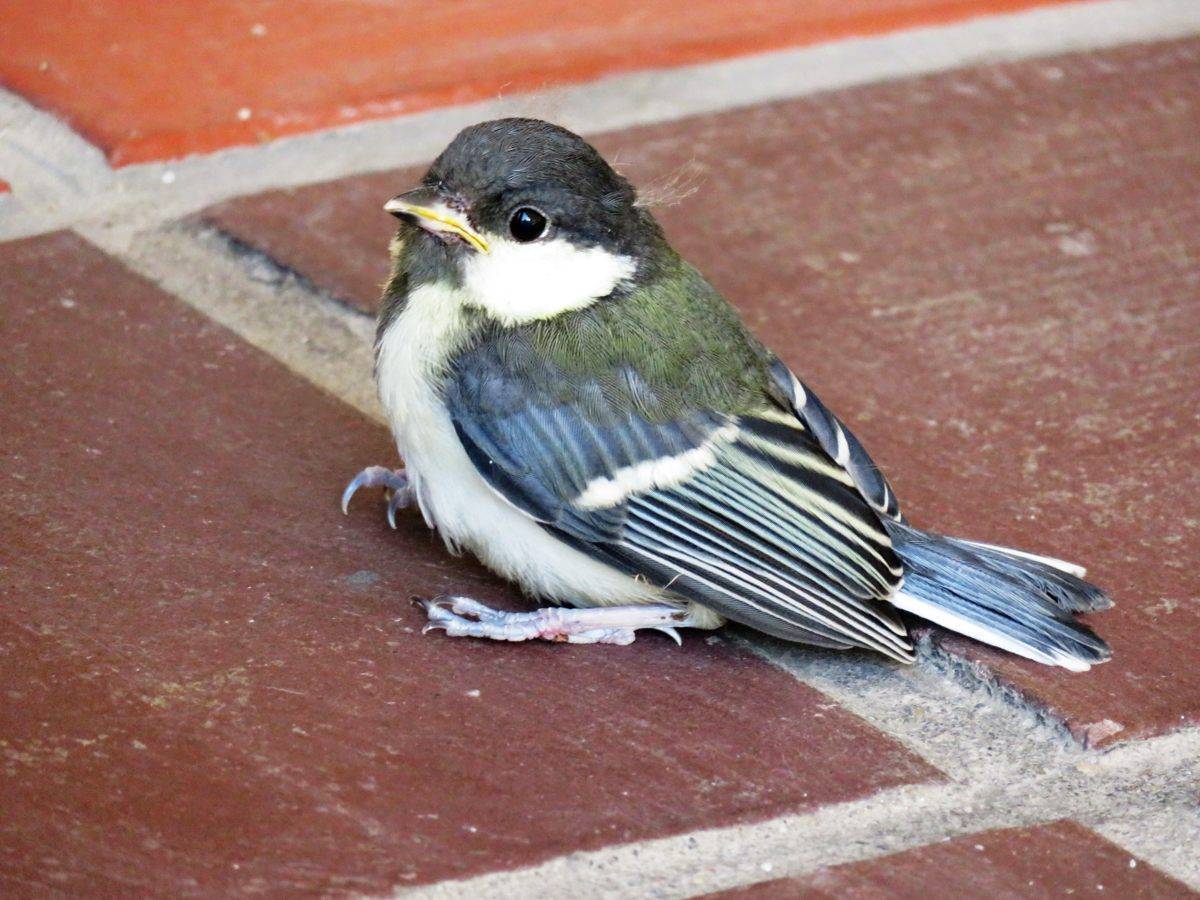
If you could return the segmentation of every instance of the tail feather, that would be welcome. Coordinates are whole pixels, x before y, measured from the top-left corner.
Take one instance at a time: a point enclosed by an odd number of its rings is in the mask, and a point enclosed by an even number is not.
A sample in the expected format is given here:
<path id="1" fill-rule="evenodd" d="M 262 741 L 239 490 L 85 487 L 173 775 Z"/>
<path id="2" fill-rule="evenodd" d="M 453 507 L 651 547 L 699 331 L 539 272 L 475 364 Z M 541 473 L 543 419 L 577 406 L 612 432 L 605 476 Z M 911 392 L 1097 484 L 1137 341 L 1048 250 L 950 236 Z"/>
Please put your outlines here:
<path id="1" fill-rule="evenodd" d="M 1084 566 L 1051 557 L 1034 554 L 1028 552 L 986 543 L 961 539 L 954 539 L 961 543 L 974 547 L 997 552 L 1006 556 L 1038 562 L 1067 573 L 1081 579 L 1085 578 L 1087 570 Z"/>
<path id="2" fill-rule="evenodd" d="M 1073 613 L 1105 609 L 1112 603 L 1102 591 L 1075 574 L 1081 567 L 1031 554 L 922 532 L 904 523 L 886 522 L 896 550 L 906 566 L 904 589 L 892 598 L 895 606 L 964 635 L 1047 664 L 1082 672 L 1111 656 L 1108 645 L 1089 628 L 1074 619 Z"/>
<path id="3" fill-rule="evenodd" d="M 962 545 L 991 560 L 993 564 L 1012 572 L 1014 576 L 1027 583 L 1036 590 L 1044 590 L 1052 601 L 1071 612 L 1087 612 L 1104 610 L 1112 607 L 1112 602 L 1102 590 L 1083 579 L 1087 571 L 1084 567 L 1052 558 L 982 543 L 946 538 L 951 542 Z"/>

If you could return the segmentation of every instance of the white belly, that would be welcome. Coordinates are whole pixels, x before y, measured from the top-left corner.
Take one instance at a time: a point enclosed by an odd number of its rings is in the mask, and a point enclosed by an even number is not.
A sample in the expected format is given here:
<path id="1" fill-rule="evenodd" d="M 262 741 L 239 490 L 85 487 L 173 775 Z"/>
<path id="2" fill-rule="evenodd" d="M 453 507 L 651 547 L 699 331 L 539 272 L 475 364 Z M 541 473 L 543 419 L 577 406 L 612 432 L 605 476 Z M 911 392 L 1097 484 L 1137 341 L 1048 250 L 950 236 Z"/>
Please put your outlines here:
<path id="1" fill-rule="evenodd" d="M 377 371 L 380 392 L 409 478 L 428 524 L 438 529 L 451 549 L 468 548 L 488 566 L 538 596 L 577 606 L 608 605 L 662 601 L 662 592 L 604 565 L 555 539 L 526 514 L 510 504 L 486 483 L 466 454 L 434 386 L 439 359 L 436 348 L 450 347 L 463 327 L 458 299 L 440 287 L 424 286 L 414 290 L 404 311 L 392 322 L 380 341 Z"/>

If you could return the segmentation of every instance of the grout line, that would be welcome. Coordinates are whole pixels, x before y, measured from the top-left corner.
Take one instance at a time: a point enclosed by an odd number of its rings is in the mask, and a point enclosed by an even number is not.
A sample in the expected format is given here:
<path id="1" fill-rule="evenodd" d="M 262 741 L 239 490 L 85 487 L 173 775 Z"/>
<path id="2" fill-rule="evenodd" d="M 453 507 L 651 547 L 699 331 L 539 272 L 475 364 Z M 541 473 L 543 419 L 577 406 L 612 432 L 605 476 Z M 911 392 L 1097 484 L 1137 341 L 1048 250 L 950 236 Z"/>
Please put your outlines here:
<path id="1" fill-rule="evenodd" d="M 1030 777 L 1047 765 L 1068 766 L 1095 759 L 1096 754 L 1081 747 L 1056 723 L 1047 721 L 1043 711 L 1031 704 L 1017 704 L 982 681 L 968 681 L 947 677 L 940 659 L 920 648 L 917 664 L 903 667 L 866 653 L 819 650 L 738 631 L 735 642 L 825 695 L 957 781 L 965 783 L 977 778 Z"/>
<path id="2" fill-rule="evenodd" d="M 927 630 L 917 638 L 917 653 L 922 662 L 935 671 L 941 680 L 954 683 L 968 690 L 991 697 L 998 703 L 1025 717 L 1029 727 L 1039 729 L 1046 740 L 1076 750 L 1096 750 L 1094 744 L 1089 742 L 1086 727 L 1080 735 L 1074 732 L 1061 714 L 1044 705 L 1033 696 L 1004 681 L 996 672 L 983 664 L 955 654 L 936 645 L 932 635 Z"/>
<path id="3" fill-rule="evenodd" d="M 1098 751 L 1081 746 L 1064 723 L 1035 703 L 996 683 L 989 673 L 978 673 L 962 660 L 930 647 L 928 637 L 919 642 L 917 665 L 902 668 L 874 658 L 856 660 L 854 654 L 818 651 L 779 641 L 739 638 L 739 643 L 816 689 L 950 776 L 957 784 L 975 787 L 1000 783 L 1028 784 L 1031 793 L 1039 792 L 1045 779 L 1074 771 L 1101 778 L 1116 764 L 1134 768 L 1161 765 L 1184 790 L 1174 797 L 1155 793 L 1149 784 L 1130 781 L 1131 801 L 1122 806 L 1106 794 L 1107 788 L 1094 785 L 1099 796 L 1071 812 L 1056 813 L 1052 802 L 1041 822 L 1068 816 L 1079 820 L 1173 877 L 1200 889 L 1200 857 L 1190 850 L 1200 838 L 1200 818 L 1194 786 L 1200 781 L 1200 755 L 1187 747 L 1200 748 L 1200 730 L 1190 729 Z M 1027 824 L 1018 808 L 987 828 Z"/>
<path id="4" fill-rule="evenodd" d="M 686 897 L 782 877 L 802 875 L 824 867 L 886 855 L 958 836 L 997 828 L 1038 824 L 1070 817 L 1088 826 L 1107 820 L 1106 833 L 1119 839 L 1134 829 L 1116 823 L 1148 823 L 1166 807 L 1175 810 L 1194 804 L 1195 760 L 1200 754 L 1200 731 L 1193 729 L 1119 748 L 1091 762 L 1041 772 L 1032 777 L 892 789 L 861 800 L 826 807 L 809 814 L 783 816 L 760 823 L 713 829 L 563 856 L 535 866 L 399 891 L 397 896 L 439 898 L 524 898 L 569 885 L 572 895 L 582 897 L 617 896 Z M 1142 834 L 1148 862 L 1197 888 L 1200 884 L 1200 864 L 1194 854 L 1176 853 L 1168 859 L 1159 852 L 1151 834 Z"/>
<path id="5" fill-rule="evenodd" d="M 189 230 L 181 224 L 130 236 L 107 229 L 82 226 L 76 232 L 132 269 L 283 363 L 292 371 L 380 423 L 386 421 L 372 380 L 374 325 L 373 319 L 312 291 L 300 279 L 265 261 L 252 269 L 232 252 L 228 241 L 212 231 Z"/>
<path id="6" fill-rule="evenodd" d="M 1151 809 L 1131 815 L 1107 818 L 1093 825 L 1093 830 L 1169 875 L 1200 890 L 1200 829 L 1200 810 L 1197 805 L 1197 796 L 1195 792 L 1183 803 L 1160 803 Z M 1200 780 L 1200 771 L 1195 777 Z"/>
<path id="7" fill-rule="evenodd" d="M 15 193 L 43 197 L 45 205 L 34 214 L 49 220 L 79 211 L 73 202 L 81 197 L 108 190 L 115 178 L 101 151 L 52 115 L 37 108 L 19 96 L 0 89 L 0 170 Z"/>
<path id="8" fill-rule="evenodd" d="M 589 83 L 284 138 L 259 146 L 234 148 L 173 161 L 109 168 L 98 151 L 53 117 L 0 90 L 0 168 L 17 191 L 45 198 L 45 208 L 18 213 L 15 204 L 0 205 L 0 240 L 83 223 L 137 231 L 185 215 L 228 197 L 429 161 L 464 126 L 484 119 L 521 114 L 551 118 L 586 134 L 670 120 L 884 80 L 943 71 L 973 63 L 1006 61 L 1200 33 L 1200 4 L 1192 0 L 1089 0 L 954 23 L 743 57 L 706 64 L 612 76 Z"/>

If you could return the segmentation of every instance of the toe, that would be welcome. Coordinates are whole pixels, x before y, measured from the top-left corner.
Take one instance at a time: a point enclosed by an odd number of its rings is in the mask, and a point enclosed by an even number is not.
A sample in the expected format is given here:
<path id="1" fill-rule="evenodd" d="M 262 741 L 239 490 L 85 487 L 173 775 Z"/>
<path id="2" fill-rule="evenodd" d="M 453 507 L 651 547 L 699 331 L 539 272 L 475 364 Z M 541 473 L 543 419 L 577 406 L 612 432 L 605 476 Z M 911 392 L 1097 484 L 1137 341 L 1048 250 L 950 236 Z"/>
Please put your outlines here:
<path id="1" fill-rule="evenodd" d="M 341 503 L 343 512 L 347 514 L 350 501 L 359 488 L 385 486 L 396 492 L 401 498 L 398 505 L 407 505 L 409 489 L 408 480 L 403 469 L 393 470 L 377 465 L 364 468 L 350 482 L 342 494 Z M 389 521 L 393 521 L 393 513 L 389 508 Z"/>
<path id="2" fill-rule="evenodd" d="M 453 596 L 446 598 L 450 609 L 456 614 L 469 616 L 482 620 L 495 620 L 504 618 L 505 614 L 469 597 L 463 596 Z"/>
<path id="3" fill-rule="evenodd" d="M 410 602 L 423 610 L 428 614 L 432 614 L 436 610 L 440 610 L 448 608 L 451 604 L 452 598 L 446 595 L 440 595 L 433 598 L 429 599 L 414 595 L 410 598 Z"/>
<path id="4" fill-rule="evenodd" d="M 434 628 L 448 629 L 452 623 L 465 621 L 456 616 L 444 603 L 444 601 L 436 600 L 432 601 L 423 601 L 421 604 L 428 617 L 428 621 L 422 630 L 422 634 Z"/>

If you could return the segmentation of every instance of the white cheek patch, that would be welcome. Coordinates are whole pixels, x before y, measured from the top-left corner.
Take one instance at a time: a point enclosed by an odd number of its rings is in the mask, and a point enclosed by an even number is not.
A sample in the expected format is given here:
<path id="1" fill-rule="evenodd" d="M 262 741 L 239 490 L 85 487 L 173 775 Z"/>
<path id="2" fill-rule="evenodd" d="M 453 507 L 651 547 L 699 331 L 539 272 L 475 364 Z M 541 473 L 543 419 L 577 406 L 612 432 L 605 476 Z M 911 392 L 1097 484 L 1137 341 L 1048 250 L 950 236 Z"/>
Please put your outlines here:
<path id="1" fill-rule="evenodd" d="M 465 293 L 472 303 L 480 307 L 505 324 L 514 325 L 551 317 L 563 312 L 582 308 L 611 293 L 618 284 L 632 276 L 637 264 L 631 257 L 611 253 L 600 247 L 578 247 L 561 238 L 523 244 L 490 234 L 485 236 L 490 252 L 470 254 L 463 267 Z"/>

